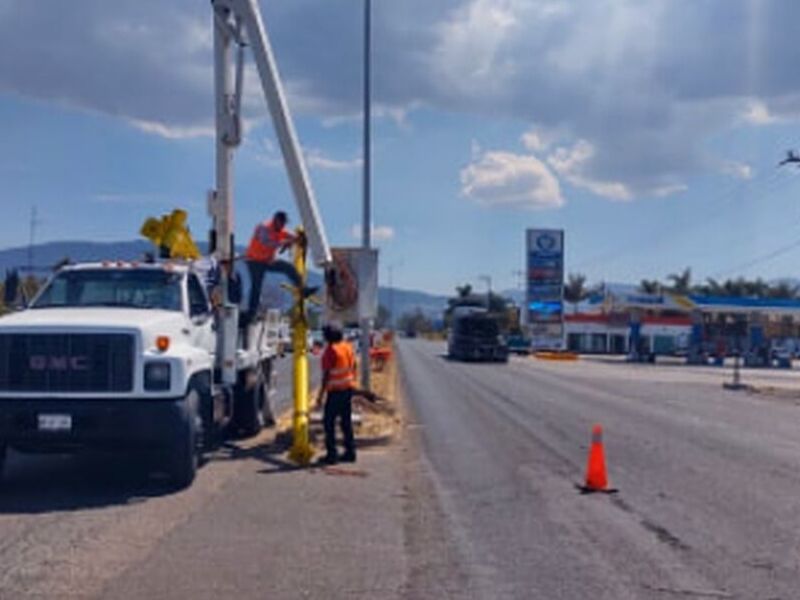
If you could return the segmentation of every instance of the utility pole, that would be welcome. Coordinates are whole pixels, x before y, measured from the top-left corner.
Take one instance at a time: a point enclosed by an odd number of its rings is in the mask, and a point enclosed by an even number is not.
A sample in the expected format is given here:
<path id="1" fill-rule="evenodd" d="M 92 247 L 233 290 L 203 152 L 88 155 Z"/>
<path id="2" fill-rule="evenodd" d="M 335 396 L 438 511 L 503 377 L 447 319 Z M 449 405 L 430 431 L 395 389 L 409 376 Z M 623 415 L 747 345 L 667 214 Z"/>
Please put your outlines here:
<path id="1" fill-rule="evenodd" d="M 394 265 L 388 265 L 388 274 L 389 296 L 389 321 L 390 329 L 393 329 L 394 321 L 394 303 L 393 274 L 393 269 Z"/>
<path id="2" fill-rule="evenodd" d="M 395 314 L 394 301 L 393 270 L 402 265 L 402 262 L 395 262 L 387 266 L 388 275 L 389 297 L 389 304 L 390 318 L 389 320 L 390 328 L 393 329 L 396 322 Z"/>
<path id="3" fill-rule="evenodd" d="M 365 252 L 371 248 L 371 231 L 372 227 L 371 204 L 371 90 L 370 80 L 371 60 L 371 0 L 364 0 L 364 4 L 363 95 L 363 202 L 362 225 L 362 246 Z M 361 388 L 370 390 L 370 352 L 371 324 L 369 319 L 362 316 L 361 321 L 361 350 L 360 354 L 361 370 Z"/>
<path id="4" fill-rule="evenodd" d="M 526 273 L 524 270 L 519 269 L 512 271 L 511 275 L 516 277 L 516 288 L 520 296 L 519 300 L 514 302 L 517 307 L 517 313 L 516 317 L 517 325 L 521 333 L 523 331 L 525 308 L 526 303 L 525 298 L 525 294 L 523 284 Z"/>
<path id="5" fill-rule="evenodd" d="M 522 291 L 523 289 L 523 282 L 525 271 L 521 270 L 515 270 L 510 273 L 516 278 L 516 286 L 517 290 Z"/>
<path id="6" fill-rule="evenodd" d="M 31 210 L 31 215 L 29 229 L 29 242 L 27 254 L 27 272 L 29 276 L 33 274 L 34 270 L 34 249 L 36 229 L 41 222 L 38 218 L 38 214 L 37 207 L 34 205 Z"/>
<path id="7" fill-rule="evenodd" d="M 492 281 L 491 275 L 478 275 L 478 279 L 487 283 L 487 310 L 491 310 Z"/>

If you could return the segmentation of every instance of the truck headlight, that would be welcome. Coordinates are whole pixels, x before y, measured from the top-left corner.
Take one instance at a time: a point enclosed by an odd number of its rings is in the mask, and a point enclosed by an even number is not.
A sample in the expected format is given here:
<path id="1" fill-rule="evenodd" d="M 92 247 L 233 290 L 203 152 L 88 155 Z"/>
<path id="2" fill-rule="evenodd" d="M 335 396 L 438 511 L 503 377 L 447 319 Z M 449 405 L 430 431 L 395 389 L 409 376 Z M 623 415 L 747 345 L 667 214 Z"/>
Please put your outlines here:
<path id="1" fill-rule="evenodd" d="M 170 389 L 171 385 L 171 365 L 167 362 L 150 362 L 145 365 L 144 380 L 144 386 L 146 391 L 165 391 Z"/>

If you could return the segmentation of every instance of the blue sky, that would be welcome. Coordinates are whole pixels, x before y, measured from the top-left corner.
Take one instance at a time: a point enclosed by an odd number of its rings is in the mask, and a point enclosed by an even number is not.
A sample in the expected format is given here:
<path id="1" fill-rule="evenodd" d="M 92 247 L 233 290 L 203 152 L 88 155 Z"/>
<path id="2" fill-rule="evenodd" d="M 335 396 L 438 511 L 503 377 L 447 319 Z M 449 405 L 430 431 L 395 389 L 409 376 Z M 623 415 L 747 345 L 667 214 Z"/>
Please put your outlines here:
<path id="1" fill-rule="evenodd" d="M 738 276 L 795 277 L 800 251 L 800 168 L 775 169 L 787 149 L 800 147 L 800 54 L 794 29 L 800 20 L 800 4 L 792 0 L 649 0 L 440 0 L 374 1 L 374 223 L 383 261 L 382 281 L 393 264 L 395 285 L 448 293 L 456 285 L 491 273 L 496 289 L 515 287 L 515 271 L 522 268 L 525 227 L 565 227 L 567 270 L 584 272 L 590 280 L 631 281 L 659 277 L 691 265 L 697 278 Z M 206 232 L 205 195 L 213 182 L 210 11 L 207 1 L 175 0 L 166 7 L 155 0 L 85 0 L 81 2 L 7 0 L 0 4 L 0 169 L 4 190 L 0 213 L 0 247 L 26 245 L 31 207 L 40 212 L 37 240 L 132 240 L 143 218 L 179 206 L 188 208 L 194 232 Z M 360 0 L 274 0 L 261 3 L 286 83 L 329 237 L 336 246 L 358 243 L 352 229 L 360 222 Z M 237 234 L 244 243 L 257 219 L 282 206 L 296 214 L 266 112 L 251 73 L 245 101 L 248 132 L 236 162 Z"/>

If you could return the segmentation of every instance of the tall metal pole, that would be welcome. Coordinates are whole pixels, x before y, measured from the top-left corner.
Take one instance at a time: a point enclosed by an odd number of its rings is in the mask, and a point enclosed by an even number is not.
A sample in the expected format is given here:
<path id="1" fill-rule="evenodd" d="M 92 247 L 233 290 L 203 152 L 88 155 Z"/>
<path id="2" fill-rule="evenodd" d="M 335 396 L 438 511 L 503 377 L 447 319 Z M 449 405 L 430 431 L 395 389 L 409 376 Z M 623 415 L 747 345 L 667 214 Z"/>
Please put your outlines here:
<path id="1" fill-rule="evenodd" d="M 233 386 L 237 380 L 236 359 L 236 346 L 238 323 L 238 306 L 229 300 L 229 276 L 233 269 L 233 247 L 232 238 L 234 226 L 233 211 L 233 158 L 235 146 L 239 143 L 235 110 L 235 85 L 232 64 L 232 47 L 231 10 L 223 4 L 214 5 L 214 51 L 216 143 L 216 166 L 215 189 L 212 194 L 209 207 L 213 222 L 213 228 L 216 233 L 216 256 L 219 261 L 221 273 L 220 282 L 223 304 L 218 322 L 217 365 L 220 369 L 222 382 L 227 386 Z"/>
<path id="2" fill-rule="evenodd" d="M 393 277 L 393 270 L 395 265 L 389 265 L 388 268 L 389 301 L 389 311 L 390 311 L 388 324 L 390 329 L 394 329 L 394 300 Z"/>
<path id="3" fill-rule="evenodd" d="M 491 310 L 492 281 L 491 275 L 479 275 L 477 278 L 487 283 L 487 309 Z"/>
<path id="4" fill-rule="evenodd" d="M 370 192 L 371 188 L 371 88 L 370 83 L 371 55 L 371 0 L 364 0 L 364 46 L 363 57 L 364 61 L 363 70 L 363 120 L 363 203 L 362 226 L 362 246 L 367 251 L 371 246 L 371 233 L 372 225 Z M 361 372 L 361 388 L 370 390 L 370 353 L 371 324 L 368 318 L 361 318 L 361 350 L 360 354 Z"/>
<path id="5" fill-rule="evenodd" d="M 28 276 L 33 275 L 34 269 L 34 250 L 36 229 L 40 222 L 38 216 L 37 207 L 34 205 L 31 210 L 30 226 L 29 233 L 29 242 L 27 254 L 27 266 Z"/>

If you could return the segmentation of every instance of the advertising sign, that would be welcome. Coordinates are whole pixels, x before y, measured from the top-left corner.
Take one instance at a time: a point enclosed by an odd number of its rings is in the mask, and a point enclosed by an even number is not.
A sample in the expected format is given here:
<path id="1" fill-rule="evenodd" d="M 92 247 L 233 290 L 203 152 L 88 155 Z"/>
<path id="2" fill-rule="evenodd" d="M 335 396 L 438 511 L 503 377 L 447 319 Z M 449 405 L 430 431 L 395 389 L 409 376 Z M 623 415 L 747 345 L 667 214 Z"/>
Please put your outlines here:
<path id="1" fill-rule="evenodd" d="M 527 276 L 526 319 L 535 349 L 560 349 L 563 345 L 563 327 L 564 311 L 563 307 L 564 275 L 564 230 L 546 229 L 528 229 L 526 237 Z"/>
<path id="2" fill-rule="evenodd" d="M 326 304 L 326 321 L 335 321 L 341 324 L 357 323 L 363 320 L 373 320 L 377 317 L 378 299 L 378 251 L 374 249 L 352 248 L 333 248 L 332 253 L 338 280 L 335 289 L 327 289 Z"/>

